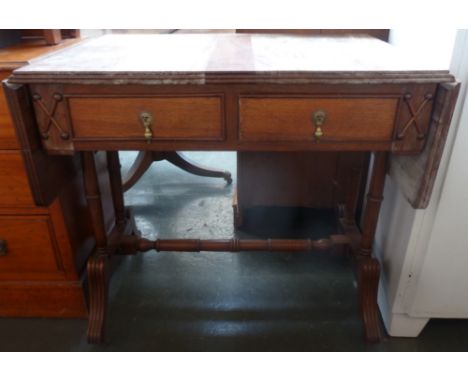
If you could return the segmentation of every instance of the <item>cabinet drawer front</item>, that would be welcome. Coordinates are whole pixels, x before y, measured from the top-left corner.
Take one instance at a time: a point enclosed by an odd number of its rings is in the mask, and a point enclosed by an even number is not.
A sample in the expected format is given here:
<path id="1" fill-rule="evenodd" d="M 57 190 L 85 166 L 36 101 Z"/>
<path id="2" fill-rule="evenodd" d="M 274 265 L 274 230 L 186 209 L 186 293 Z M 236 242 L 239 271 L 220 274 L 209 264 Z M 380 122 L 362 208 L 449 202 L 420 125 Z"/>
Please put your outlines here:
<path id="1" fill-rule="evenodd" d="M 8 207 L 15 206 L 34 206 L 34 203 L 25 169 L 23 160 L 19 151 L 0 151 L 0 206 L 4 206 Z"/>
<path id="2" fill-rule="evenodd" d="M 11 279 L 18 275 L 25 273 L 32 274 L 33 276 L 28 275 L 28 279 L 34 278 L 35 273 L 38 273 L 37 277 L 40 278 L 40 273 L 58 272 L 62 268 L 58 259 L 56 246 L 54 242 L 53 235 L 52 224 L 49 217 L 40 215 L 36 216 L 0 216 L 0 241 L 2 241 L 2 249 L 0 253 L 0 276 L 3 280 L 6 274 Z"/>
<path id="3" fill-rule="evenodd" d="M 158 140 L 182 140 L 186 139 L 207 140 L 219 140 L 223 138 L 223 105 L 221 96 L 185 97 L 175 97 L 107 98 L 69 98 L 69 104 L 74 137 L 78 139 L 83 138 L 112 138 L 145 139 L 145 129 L 140 118 L 142 112 L 151 113 L 153 120 L 151 126 L 152 138 Z"/>
<path id="4" fill-rule="evenodd" d="M 5 95 L 2 88 L 0 90 L 0 149 L 15 149 L 19 148 L 19 145 L 16 136 L 15 130 L 13 124 L 9 111 L 8 106 Z M 6 79 L 10 74 L 10 72 L 0 72 L 0 81 Z"/>
<path id="5" fill-rule="evenodd" d="M 258 140 L 267 141 L 294 141 L 315 140 L 314 134 L 315 130 L 313 115 L 316 111 L 321 110 L 325 112 L 326 118 L 322 128 L 323 134 L 321 141 L 392 141 L 398 103 L 398 98 L 342 98 L 338 99 L 326 98 L 281 98 L 241 97 L 239 102 L 240 114 L 240 131 L 239 136 L 241 140 L 252 141 Z"/>

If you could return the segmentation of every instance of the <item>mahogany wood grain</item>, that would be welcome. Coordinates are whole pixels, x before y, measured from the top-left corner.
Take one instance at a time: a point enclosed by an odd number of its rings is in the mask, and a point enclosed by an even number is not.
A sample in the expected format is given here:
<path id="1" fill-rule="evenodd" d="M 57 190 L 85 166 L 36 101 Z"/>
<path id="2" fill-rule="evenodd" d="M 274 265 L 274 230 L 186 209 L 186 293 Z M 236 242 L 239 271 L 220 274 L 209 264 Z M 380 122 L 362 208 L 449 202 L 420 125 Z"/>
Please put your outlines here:
<path id="1" fill-rule="evenodd" d="M 107 305 L 108 281 L 108 240 L 102 206 L 97 169 L 93 152 L 86 152 L 82 154 L 83 172 L 83 176 L 87 202 L 96 244 L 95 253 L 88 259 L 87 268 L 89 291 L 89 316 L 87 338 L 90 343 L 101 343 L 104 339 L 104 334 Z"/>
<path id="2" fill-rule="evenodd" d="M 82 181 L 78 176 L 60 191 L 59 197 L 48 207 L 0 207 L 0 238 L 5 237 L 7 248 L 5 257 L 0 256 L 0 315 L 18 317 L 87 317 L 83 286 L 79 280 L 83 265 L 95 245 L 84 195 Z M 105 163 L 98 154 L 100 186 L 108 199 L 110 194 Z M 105 202 L 106 225 L 114 221 L 114 215 Z M 108 226 L 108 230 L 113 228 Z"/>
<path id="3" fill-rule="evenodd" d="M 34 200 L 37 205 L 46 206 L 50 204 L 57 196 L 60 190 L 73 176 L 76 172 L 76 161 L 73 157 L 65 158 L 55 158 L 48 155 L 42 150 L 40 141 L 36 127 L 36 123 L 28 91 L 26 87 L 22 85 L 12 85 L 7 82 L 3 82 L 4 88 L 15 126 L 16 132 L 22 147 L 21 151 L 29 180 L 29 187 L 32 193 Z"/>
<path id="4" fill-rule="evenodd" d="M 425 84 L 411 89 L 407 89 L 403 91 L 400 105 L 395 138 L 392 147 L 392 152 L 408 152 L 412 151 L 420 153 L 423 149 L 427 138 L 430 125 L 431 116 L 434 104 L 434 100 L 438 86 L 434 84 Z"/>
<path id="5" fill-rule="evenodd" d="M 433 112 L 431 116 L 430 125 L 424 149 L 419 156 L 392 156 L 390 162 L 390 175 L 398 185 L 399 189 L 404 195 L 413 208 L 422 209 L 426 208 L 429 204 L 433 188 L 443 152 L 446 139 L 460 89 L 460 84 L 456 83 L 450 84 L 443 84 L 439 86 L 435 99 L 435 104 Z"/>
<path id="6" fill-rule="evenodd" d="M 388 153 L 419 155 L 427 139 L 435 88 L 441 84 L 453 83 L 454 79 L 447 70 L 439 70 L 416 55 L 410 55 L 375 39 L 360 37 L 304 37 L 253 35 L 224 35 L 128 36 L 107 36 L 83 43 L 15 71 L 6 86 L 28 171 L 40 177 L 32 153 L 72 155 L 82 150 L 83 177 L 97 251 L 87 262 L 90 290 L 90 317 L 87 340 L 102 343 L 107 305 L 107 258 L 118 250 L 119 237 L 126 240 L 129 236 L 117 230 L 109 238 L 105 223 L 102 193 L 100 189 L 93 150 L 113 151 L 127 149 L 173 151 L 183 149 L 197 150 L 278 151 L 375 151 L 375 161 L 370 180 L 369 195 L 363 220 L 361 239 L 354 224 L 349 223 L 356 204 L 355 194 L 342 201 L 347 206 L 343 215 L 344 235 L 334 237 L 341 243 L 350 245 L 357 257 L 359 293 L 366 339 L 370 341 L 380 340 L 376 300 L 380 265 L 371 255 L 387 167 Z M 299 250 L 313 246 L 312 242 L 289 240 L 278 242 L 268 241 L 208 240 L 147 240 L 134 233 L 129 243 L 120 243 L 132 253 L 137 249 L 182 250 L 262 250 L 266 249 Z M 327 108 L 329 116 L 324 126 L 325 140 L 308 140 L 311 107 Z M 136 133 L 142 105 L 155 114 L 154 139 L 149 142 Z M 160 103 L 165 106 L 160 118 L 169 122 L 158 134 L 158 110 L 151 109 Z M 46 184 L 32 182 L 41 191 L 34 196 L 52 195 Z M 211 101 L 211 107 L 202 103 L 193 107 L 199 99 Z M 328 248 L 330 242 L 325 240 L 314 244 Z M 196 133 L 190 133 L 189 123 Z M 254 103 L 246 106 L 245 99 Z M 117 167 L 111 158 L 111 167 Z"/>
<path id="7" fill-rule="evenodd" d="M 11 118 L 4 92 L 0 90 L 0 150 L 11 149 L 18 149 L 19 145 Z M 5 72 L 0 72 L 0 81 L 2 81 L 8 77 L 12 73 L 8 71 L 3 71 Z"/>
<path id="8" fill-rule="evenodd" d="M 344 235 L 331 235 L 330 237 L 318 240 L 304 239 L 306 240 L 282 239 L 252 240 L 232 239 L 218 240 L 182 239 L 159 239 L 155 240 L 139 239 L 135 236 L 122 239 L 122 249 L 128 253 L 134 253 L 137 251 L 145 252 L 153 249 L 157 251 L 196 252 L 206 251 L 213 252 L 265 251 L 278 251 L 283 252 L 326 251 L 332 249 L 334 246 L 348 244 L 350 240 Z"/>
<path id="9" fill-rule="evenodd" d="M 364 326 L 364 335 L 367 342 L 374 343 L 380 342 L 382 338 L 379 310 L 377 303 L 377 297 L 379 285 L 380 267 L 379 261 L 369 256 L 363 257 L 361 256 L 356 259 L 357 271 L 357 278 L 359 293 L 359 302 L 361 314 Z"/>
<path id="10" fill-rule="evenodd" d="M 7 252 L 5 256 L 0 256 L 0 279 L 4 280 L 16 277 L 23 272 L 38 273 L 46 273 L 63 272 L 64 270 L 61 259 L 58 255 L 58 251 L 57 242 L 54 240 L 53 227 L 49 216 L 8 216 L 0 215 L 0 239 L 5 241 L 7 245 Z"/>
<path id="11" fill-rule="evenodd" d="M 87 335 L 88 342 L 98 344 L 104 342 L 105 332 L 105 322 L 107 314 L 108 282 L 108 258 L 107 254 L 98 251 L 89 258 L 87 265 L 87 269 L 89 292 L 89 311 Z"/>
<path id="12" fill-rule="evenodd" d="M 5 237 L 6 252 L 4 256 L 0 256 L 0 315 L 16 317 L 87 317 L 87 311 L 83 286 L 80 280 L 81 268 L 95 243 L 90 231 L 84 232 L 89 225 L 89 217 L 85 202 L 79 207 L 84 194 L 77 180 L 76 166 L 64 166 L 40 153 L 40 142 L 34 129 L 26 131 L 26 125 L 34 119 L 16 121 L 23 129 L 17 136 L 7 103 L 6 94 L 0 90 L 0 241 Z M 13 70 L 39 56 L 73 44 L 75 40 L 55 47 L 47 47 L 43 41 L 28 41 L 0 50 L 0 77 L 3 81 Z M 24 87 L 14 87 L 7 90 L 12 98 L 12 113 L 31 106 Z M 35 206 L 36 197 L 43 206 Z M 57 172 L 58 167 L 67 170 Z"/>
<path id="13" fill-rule="evenodd" d="M 72 180 L 66 184 L 59 194 L 59 205 L 52 204 L 47 211 L 56 212 L 57 217 L 54 221 L 62 221 L 61 230 L 66 230 L 63 236 L 67 237 L 70 243 L 72 250 L 74 265 L 73 269 L 80 275 L 84 270 L 87 259 L 92 252 L 95 246 L 95 241 L 90 219 L 84 188 L 81 169 Z M 114 227 L 115 223 L 115 215 L 112 198 L 109 175 L 107 169 L 106 153 L 100 152 L 95 154 L 96 168 L 99 181 L 99 188 L 103 199 L 102 206 L 106 232 L 110 233 Z"/>
<path id="14" fill-rule="evenodd" d="M 388 153 L 382 152 L 375 152 L 373 161 L 366 207 L 364 213 L 362 221 L 362 234 L 359 247 L 359 253 L 356 258 L 357 264 L 358 283 L 361 313 L 363 319 L 365 336 L 368 342 L 380 342 L 381 336 L 379 309 L 377 303 L 380 269 L 380 263 L 374 258 L 372 258 L 372 249 L 382 200 L 386 174 L 388 169 Z"/>
<path id="15" fill-rule="evenodd" d="M 56 45 L 60 43 L 62 39 L 62 35 L 61 34 L 60 29 L 44 29 L 43 32 L 44 38 L 47 45 Z"/>
<path id="16" fill-rule="evenodd" d="M 81 35 L 81 30 L 79 29 L 61 29 L 61 32 L 62 38 L 67 39 L 72 39 L 79 38 Z"/>
<path id="17" fill-rule="evenodd" d="M 34 282 L 0 281 L 0 317 L 45 317 L 68 318 L 87 318 L 87 312 L 86 301 L 84 295 L 82 282 L 78 281 L 73 282 L 53 281 Z"/>
<path id="18" fill-rule="evenodd" d="M 237 195 L 239 208 L 243 209 L 257 206 L 304 207 L 321 209 L 332 208 L 336 205 L 334 193 L 334 175 L 338 159 L 336 153 L 296 152 L 277 153 L 269 152 L 262 153 L 254 152 L 239 152 L 237 156 Z"/>
<path id="19" fill-rule="evenodd" d="M 140 120 L 140 113 L 149 112 L 153 115 L 152 134 L 154 139 L 172 140 L 176 139 L 195 140 L 222 140 L 223 134 L 224 122 L 222 96 L 202 96 L 196 97 L 172 96 L 174 97 L 128 98 L 70 98 L 68 102 L 70 106 L 71 120 L 73 127 L 74 136 L 78 138 L 90 138 L 103 137 L 139 139 L 144 140 L 144 128 Z"/>
<path id="20" fill-rule="evenodd" d="M 48 152 L 55 154 L 73 154 L 74 150 L 98 150 L 101 143 L 114 150 L 143 150 L 148 151 L 199 150 L 206 149 L 248 151 L 356 151 L 391 150 L 395 153 L 419 153 L 423 148 L 432 107 L 432 101 L 425 98 L 435 90 L 435 85 L 423 84 L 364 84 L 264 85 L 208 85 L 204 86 L 182 85 L 143 86 L 139 85 L 118 86 L 76 85 L 54 85 L 34 84 L 30 86 L 33 95 L 37 123 L 42 139 L 42 143 Z M 189 131 L 190 121 L 184 117 L 172 122 L 181 129 L 167 129 L 164 137 L 157 137 L 157 116 L 153 132 L 154 138 L 148 143 L 144 136 L 144 129 L 137 116 L 145 106 L 134 103 L 133 109 L 123 112 L 125 105 L 120 109 L 104 112 L 100 121 L 97 113 L 88 112 L 101 106 L 99 102 L 114 104 L 130 99 L 150 101 L 154 99 L 193 98 L 210 99 L 216 93 L 224 101 L 220 121 L 222 132 L 216 133 L 221 141 L 211 138 L 193 137 Z M 277 140 L 272 133 L 270 138 L 242 140 L 241 104 L 238 99 L 266 103 L 261 111 L 264 119 L 269 118 L 277 120 L 265 110 L 270 103 L 281 102 L 282 106 L 278 110 L 280 121 L 288 123 L 282 128 L 278 122 L 272 121 Z M 284 131 L 295 132 L 298 122 L 304 137 L 306 130 L 314 132 L 310 108 L 316 105 L 306 104 L 320 99 L 322 106 L 331 101 L 331 106 L 337 106 L 339 114 L 330 114 L 324 128 L 338 137 L 327 139 L 327 133 L 320 141 L 313 139 L 284 139 Z M 87 107 L 81 107 L 76 112 L 80 127 L 86 132 L 86 136 L 76 136 L 70 116 L 69 103 L 93 102 Z M 206 120 L 197 131 L 214 129 L 215 120 L 211 116 L 212 122 Z M 296 101 L 302 108 L 301 115 L 294 117 Z M 114 116 L 121 113 L 127 124 L 118 123 Z M 362 135 L 364 128 L 371 124 L 366 137 Z M 390 134 L 379 126 L 390 129 L 391 122 L 394 127 Z M 115 137 L 111 137 L 114 125 L 118 126 Z M 331 124 L 334 118 L 339 124 L 339 131 L 336 130 L 337 123 Z M 383 113 L 381 126 L 378 111 Z M 390 116 L 390 104 L 395 107 Z M 268 129 L 269 123 L 264 123 L 264 129 Z M 356 132 L 356 140 L 350 138 Z M 164 107 L 173 107 L 170 102 Z M 419 138 L 419 129 L 424 135 Z M 409 95 L 411 99 L 411 106 L 407 99 Z M 385 131 L 389 138 L 384 140 Z M 167 116 L 172 113 L 163 111 Z"/>
<path id="21" fill-rule="evenodd" d="M 33 280 L 40 281 L 77 281 L 81 274 L 77 259 L 81 256 L 88 256 L 94 245 L 94 241 L 89 230 L 89 216 L 85 207 L 80 213 L 76 203 L 75 197 L 82 198 L 77 182 L 71 182 L 67 188 L 63 189 L 60 195 L 48 208 L 33 208 L 29 207 L 11 208 L 0 208 L 0 239 L 4 236 L 8 248 L 6 257 L 0 258 L 0 281 L 13 280 L 20 282 Z"/>
<path id="22" fill-rule="evenodd" d="M 107 233 L 104 215 L 102 206 L 101 193 L 99 185 L 98 174 L 96 167 L 94 152 L 84 152 L 82 156 L 83 175 L 86 199 L 88 204 L 88 210 L 91 216 L 91 221 L 96 243 L 97 250 L 105 250 L 107 243 Z"/>
<path id="23" fill-rule="evenodd" d="M 100 151 L 104 146 L 111 151 L 139 151 L 143 150 L 158 151 L 243 151 L 255 152 L 262 151 L 270 152 L 274 151 L 279 152 L 304 151 L 326 152 L 347 151 L 356 152 L 376 150 L 385 151 L 391 150 L 392 142 L 370 141 L 357 141 L 353 142 L 341 141 L 337 142 L 331 141 L 325 141 L 318 143 L 314 141 L 296 141 L 288 142 L 276 140 L 277 141 L 253 141 L 246 142 L 222 141 L 217 142 L 213 141 L 204 141 L 178 140 L 170 141 L 154 140 L 150 143 L 146 143 L 143 139 L 124 139 L 114 140 L 110 138 L 101 139 L 79 140 L 74 141 L 74 151 Z M 57 152 L 52 148 L 47 152 L 52 155 L 56 155 Z"/>
<path id="24" fill-rule="evenodd" d="M 19 206 L 35 207 L 33 196 L 31 191 L 22 156 L 20 152 L 11 150 L 0 150 L 0 207 Z"/>
<path id="25" fill-rule="evenodd" d="M 239 102 L 240 123 L 239 132 L 240 139 L 244 141 L 269 141 L 273 140 L 290 141 L 315 141 L 314 133 L 315 129 L 313 118 L 313 113 L 319 110 L 325 111 L 326 119 L 322 128 L 323 132 L 322 142 L 338 140 L 355 141 L 388 141 L 392 140 L 398 103 L 398 99 L 350 98 L 341 97 L 336 99 L 322 98 L 310 98 L 242 97 Z"/>
<path id="26" fill-rule="evenodd" d="M 58 44 L 62 42 L 62 39 L 71 38 L 76 38 L 80 36 L 80 29 L 23 29 L 19 31 L 24 42 L 33 39 L 40 39 L 43 44 L 52 45 Z"/>
<path id="27" fill-rule="evenodd" d="M 322 209 L 334 209 L 338 204 L 346 202 L 348 215 L 353 217 L 354 222 L 356 211 L 361 210 L 362 198 L 362 185 L 361 181 L 366 172 L 367 154 L 360 152 L 353 153 L 319 152 L 286 152 L 282 153 L 266 152 L 238 152 L 237 157 L 237 190 L 234 203 L 235 221 L 236 226 L 240 227 L 241 220 L 236 220 L 240 215 L 244 215 L 246 209 L 259 206 L 264 207 L 278 206 L 287 207 L 300 207 Z"/>
<path id="28" fill-rule="evenodd" d="M 14 45 L 6 47 L 0 49 L 0 71 L 11 71 L 21 67 L 30 63 L 35 59 L 52 53 L 73 45 L 80 41 L 79 37 L 70 39 L 63 40 L 59 45 L 45 45 L 43 40 L 26 40 Z"/>

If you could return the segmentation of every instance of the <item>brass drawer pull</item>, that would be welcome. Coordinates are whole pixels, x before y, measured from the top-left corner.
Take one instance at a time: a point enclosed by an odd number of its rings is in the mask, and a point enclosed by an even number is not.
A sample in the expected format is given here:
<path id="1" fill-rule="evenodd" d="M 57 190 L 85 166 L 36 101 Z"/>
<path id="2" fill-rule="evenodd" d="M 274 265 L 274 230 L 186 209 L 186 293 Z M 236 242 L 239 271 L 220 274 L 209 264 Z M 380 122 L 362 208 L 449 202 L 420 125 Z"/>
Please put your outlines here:
<path id="1" fill-rule="evenodd" d="M 4 240 L 0 239 L 0 256 L 6 256 L 7 254 L 7 245 L 6 240 Z"/>
<path id="2" fill-rule="evenodd" d="M 144 137 L 148 143 L 150 143 L 153 137 L 152 127 L 153 117 L 151 113 L 147 112 L 141 112 L 140 115 L 140 119 L 142 123 L 145 130 L 144 131 Z"/>
<path id="3" fill-rule="evenodd" d="M 314 137 L 318 140 L 323 137 L 324 134 L 322 128 L 325 122 L 327 115 L 326 117 L 326 112 L 323 110 L 318 110 L 313 113 L 312 117 L 315 127 Z"/>

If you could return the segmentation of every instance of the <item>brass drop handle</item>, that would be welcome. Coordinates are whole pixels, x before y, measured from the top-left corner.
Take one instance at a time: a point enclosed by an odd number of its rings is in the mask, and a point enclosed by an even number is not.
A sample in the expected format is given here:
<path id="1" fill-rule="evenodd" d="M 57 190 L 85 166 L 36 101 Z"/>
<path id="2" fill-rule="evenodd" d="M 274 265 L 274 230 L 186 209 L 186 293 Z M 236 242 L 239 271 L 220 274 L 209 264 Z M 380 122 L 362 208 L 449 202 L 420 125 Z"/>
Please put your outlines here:
<path id="1" fill-rule="evenodd" d="M 7 245 L 6 240 L 4 240 L 0 239 L 0 256 L 6 256 L 7 254 Z"/>
<path id="2" fill-rule="evenodd" d="M 323 137 L 324 134 L 322 128 L 325 122 L 327 116 L 325 111 L 323 110 L 318 110 L 313 113 L 312 117 L 315 128 L 314 137 L 318 140 Z"/>
<path id="3" fill-rule="evenodd" d="M 151 113 L 147 112 L 141 112 L 140 115 L 140 119 L 143 125 L 144 129 L 144 137 L 148 143 L 150 143 L 153 137 L 152 126 L 153 121 L 153 117 Z"/>

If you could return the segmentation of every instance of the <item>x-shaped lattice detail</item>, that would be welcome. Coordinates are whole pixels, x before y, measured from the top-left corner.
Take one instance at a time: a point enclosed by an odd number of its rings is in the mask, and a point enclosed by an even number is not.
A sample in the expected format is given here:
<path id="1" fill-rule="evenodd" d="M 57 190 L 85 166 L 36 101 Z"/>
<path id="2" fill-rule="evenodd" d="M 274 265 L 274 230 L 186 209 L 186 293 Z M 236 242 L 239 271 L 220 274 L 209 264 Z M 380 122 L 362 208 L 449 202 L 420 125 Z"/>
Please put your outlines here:
<path id="1" fill-rule="evenodd" d="M 424 139 L 425 135 L 418 123 L 418 117 L 425 107 L 433 97 L 432 94 L 426 94 L 423 101 L 420 105 L 416 111 L 415 110 L 411 102 L 412 96 L 410 93 L 404 95 L 405 102 L 408 107 L 411 117 L 405 126 L 401 129 L 397 135 L 398 139 L 403 139 L 405 136 L 407 131 L 411 125 L 415 125 L 414 126 L 417 132 L 417 139 Z"/>
<path id="2" fill-rule="evenodd" d="M 69 133 L 64 131 L 60 126 L 54 116 L 57 108 L 58 103 L 63 100 L 63 96 L 58 93 L 54 93 L 52 100 L 52 104 L 50 110 L 46 107 L 42 101 L 42 97 L 38 94 L 33 94 L 33 99 L 46 116 L 45 127 L 41 132 L 42 139 L 48 139 L 50 135 L 49 133 L 52 125 L 55 126 L 60 133 L 60 137 L 65 140 L 69 138 Z"/>

